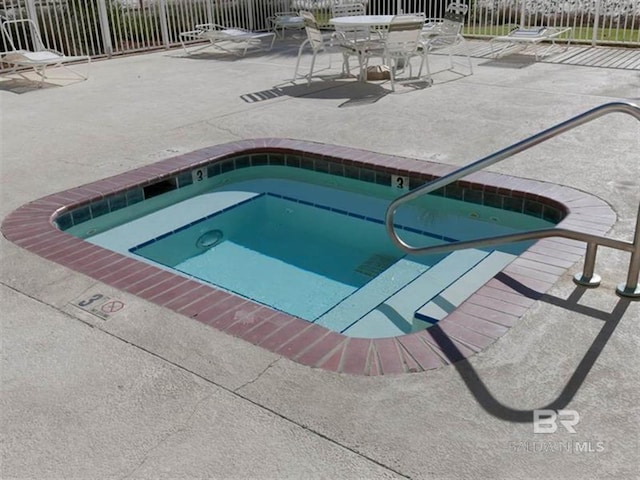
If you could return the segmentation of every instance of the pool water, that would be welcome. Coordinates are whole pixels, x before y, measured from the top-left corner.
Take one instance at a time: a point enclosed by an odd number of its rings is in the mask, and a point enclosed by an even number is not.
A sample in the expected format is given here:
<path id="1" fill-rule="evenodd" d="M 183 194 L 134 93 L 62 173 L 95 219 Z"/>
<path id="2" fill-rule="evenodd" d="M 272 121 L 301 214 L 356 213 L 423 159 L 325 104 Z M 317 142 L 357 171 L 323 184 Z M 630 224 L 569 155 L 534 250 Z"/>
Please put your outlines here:
<path id="1" fill-rule="evenodd" d="M 391 242 L 379 223 L 266 194 L 262 194 L 222 212 L 162 238 L 130 250 L 134 253 L 197 278 L 313 322 L 324 313 L 404 256 Z M 212 246 L 205 245 L 198 248 L 196 241 L 210 232 L 217 232 L 213 237 L 220 242 Z"/>
<path id="2" fill-rule="evenodd" d="M 393 336 L 427 328 L 442 318 L 526 248 L 530 243 L 510 244 L 499 249 L 469 250 L 430 256 L 408 256 L 394 246 L 386 234 L 383 219 L 390 200 L 403 193 L 388 187 L 330 175 L 281 167 L 255 167 L 220 175 L 206 184 L 180 189 L 181 199 L 173 191 L 162 199 L 151 199 L 146 207 L 127 212 L 126 208 L 74 227 L 70 231 L 96 244 L 136 257 L 347 335 L 370 338 Z M 413 245 L 429 245 L 550 226 L 549 222 L 521 214 L 434 196 L 427 196 L 398 211 L 395 219 L 402 237 Z"/>

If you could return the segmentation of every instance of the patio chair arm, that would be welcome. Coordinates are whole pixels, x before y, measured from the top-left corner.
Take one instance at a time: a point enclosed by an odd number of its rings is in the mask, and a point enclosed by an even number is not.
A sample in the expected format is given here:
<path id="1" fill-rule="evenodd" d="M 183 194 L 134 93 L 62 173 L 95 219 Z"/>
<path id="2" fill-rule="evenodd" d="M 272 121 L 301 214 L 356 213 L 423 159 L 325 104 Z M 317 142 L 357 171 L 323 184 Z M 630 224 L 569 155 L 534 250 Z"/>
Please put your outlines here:
<path id="1" fill-rule="evenodd" d="M 427 38 L 423 38 L 420 42 L 422 48 L 428 51 L 433 47 L 451 46 L 464 39 L 461 34 L 438 34 L 436 35 L 428 36 Z"/>

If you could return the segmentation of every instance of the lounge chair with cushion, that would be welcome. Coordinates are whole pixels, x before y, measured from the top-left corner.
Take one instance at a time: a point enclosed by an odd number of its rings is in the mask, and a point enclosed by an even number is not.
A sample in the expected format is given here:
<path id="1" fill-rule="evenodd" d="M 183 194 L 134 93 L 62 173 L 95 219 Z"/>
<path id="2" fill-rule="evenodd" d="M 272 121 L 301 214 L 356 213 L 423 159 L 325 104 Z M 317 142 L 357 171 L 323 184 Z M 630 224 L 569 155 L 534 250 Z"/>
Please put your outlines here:
<path id="1" fill-rule="evenodd" d="M 43 86 L 44 80 L 48 78 L 46 72 L 47 68 L 62 67 L 76 76 L 84 80 L 88 79 L 88 67 L 90 63 L 90 56 L 69 56 L 49 48 L 44 44 L 37 25 L 32 19 L 19 19 L 17 20 L 6 20 L 1 25 L 2 33 L 10 50 L 0 54 L 0 62 L 8 64 L 12 67 L 11 72 L 29 80 L 21 71 L 25 68 L 31 68 L 40 78 L 39 86 Z M 68 63 L 87 62 L 87 73 L 83 74 L 69 67 Z"/>
<path id="2" fill-rule="evenodd" d="M 572 27 L 560 27 L 562 28 L 540 26 L 542 27 L 520 28 L 515 28 L 507 35 L 495 37 L 490 42 L 491 49 L 493 58 L 497 58 L 508 53 L 512 53 L 514 49 L 521 51 L 530 47 L 534 48 L 535 61 L 538 61 L 540 57 L 545 56 L 555 45 L 557 39 L 561 36 L 570 32 Z M 543 42 L 548 43 L 548 45 L 541 53 L 538 47 Z M 501 48 L 497 48 L 497 43 L 503 44 Z M 566 48 L 570 43 L 570 39 L 567 39 Z"/>
<path id="3" fill-rule="evenodd" d="M 226 53 L 237 54 L 238 50 L 227 48 L 233 45 L 244 47 L 242 51 L 242 55 L 246 55 L 248 48 L 267 51 L 271 49 L 275 40 L 275 32 L 255 32 L 248 30 L 234 27 L 232 28 L 213 23 L 195 25 L 194 30 L 180 33 L 180 40 L 185 53 L 190 54 L 212 47 L 216 48 Z M 208 43 L 203 46 L 188 50 L 186 43 L 194 41 L 207 41 Z"/>

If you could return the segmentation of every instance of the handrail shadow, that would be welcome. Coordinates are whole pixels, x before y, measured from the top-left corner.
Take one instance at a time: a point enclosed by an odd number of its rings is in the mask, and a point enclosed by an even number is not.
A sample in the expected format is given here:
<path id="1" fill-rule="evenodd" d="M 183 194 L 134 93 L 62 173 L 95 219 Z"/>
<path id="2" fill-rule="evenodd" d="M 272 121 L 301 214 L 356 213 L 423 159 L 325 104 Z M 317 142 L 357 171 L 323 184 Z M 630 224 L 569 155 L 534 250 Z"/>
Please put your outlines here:
<path id="1" fill-rule="evenodd" d="M 492 395 L 474 368 L 442 329 L 437 324 L 429 328 L 429 332 L 458 373 L 473 396 L 486 412 L 497 418 L 511 422 L 524 423 L 533 422 L 533 410 L 560 410 L 566 407 L 573 398 L 581 386 L 627 310 L 632 300 L 628 298 L 619 298 L 612 312 L 606 312 L 590 307 L 581 305 L 577 303 L 586 291 L 587 287 L 577 286 L 567 299 L 533 291 L 505 273 L 499 273 L 496 278 L 525 296 L 601 320 L 604 324 L 557 398 L 546 405 L 533 409 L 522 410 L 512 408 L 502 403 Z"/>

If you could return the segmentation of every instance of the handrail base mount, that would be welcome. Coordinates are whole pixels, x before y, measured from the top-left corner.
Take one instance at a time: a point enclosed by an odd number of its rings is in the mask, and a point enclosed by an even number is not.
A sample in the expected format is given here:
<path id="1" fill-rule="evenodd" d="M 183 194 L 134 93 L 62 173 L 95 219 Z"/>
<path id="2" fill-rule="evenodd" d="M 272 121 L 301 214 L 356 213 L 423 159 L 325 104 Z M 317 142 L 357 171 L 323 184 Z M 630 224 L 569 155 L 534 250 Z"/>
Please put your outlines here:
<path id="1" fill-rule="evenodd" d="M 625 283 L 620 283 L 616 289 L 616 293 L 620 296 L 630 298 L 640 298 L 640 284 L 638 284 L 634 287 L 627 287 Z"/>
<path id="2" fill-rule="evenodd" d="M 573 279 L 576 284 L 586 287 L 590 287 L 594 288 L 599 286 L 601 282 L 601 278 L 598 274 L 594 274 L 590 277 L 585 277 L 582 272 L 574 275 Z"/>

